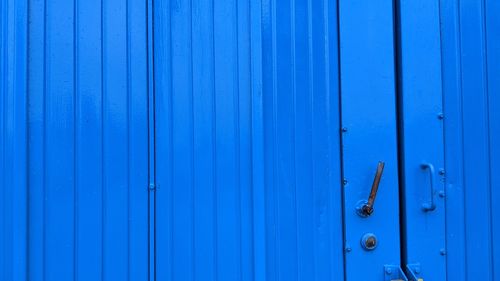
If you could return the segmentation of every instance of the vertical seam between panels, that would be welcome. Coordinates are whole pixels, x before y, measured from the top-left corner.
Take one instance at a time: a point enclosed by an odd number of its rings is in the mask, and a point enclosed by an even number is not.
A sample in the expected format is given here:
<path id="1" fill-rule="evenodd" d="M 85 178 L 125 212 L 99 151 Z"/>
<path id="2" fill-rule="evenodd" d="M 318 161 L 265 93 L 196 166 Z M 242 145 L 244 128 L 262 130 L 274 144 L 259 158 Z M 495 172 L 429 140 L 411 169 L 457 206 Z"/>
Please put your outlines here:
<path id="1" fill-rule="evenodd" d="M 438 1 L 437 7 L 438 9 L 439 36 L 440 65 L 441 85 L 441 107 L 440 109 L 443 115 L 446 116 L 445 109 L 445 85 L 444 79 L 445 75 L 444 70 L 444 56 L 443 43 L 442 14 L 442 6 L 441 8 L 442 1 Z M 445 200 L 443 201 L 444 207 L 445 212 L 444 213 L 445 218 L 444 227 L 445 231 L 444 236 L 444 244 L 443 246 L 448 254 L 449 250 L 447 249 L 448 243 L 448 236 L 449 230 L 447 220 L 447 216 L 446 212 L 447 208 L 447 189 L 448 191 L 446 175 L 445 174 L 444 180 L 444 184 Z M 442 147 L 443 147 L 442 154 L 443 167 L 447 174 L 446 159 L 446 138 L 445 134 L 446 128 L 446 122 L 442 122 L 441 125 Z M 447 268 L 448 268 L 449 254 L 445 255 L 445 276 L 447 279 L 449 275 Z"/>
<path id="2" fill-rule="evenodd" d="M 148 280 L 156 280 L 156 187 L 156 119 L 154 69 L 154 16 L 154 0 L 146 0 L 144 3 L 146 12 L 145 16 L 146 38 L 145 42 L 147 56 L 146 61 L 147 68 L 146 70 L 147 84 L 146 88 L 147 106 L 147 129 L 148 135 L 147 140 L 148 174 L 147 219 L 148 217 L 147 230 L 148 236 L 147 241 L 148 255 L 147 260 L 148 276 Z M 127 35 L 130 30 L 127 27 Z M 128 0 L 127 1 L 128 8 Z"/>
<path id="3" fill-rule="evenodd" d="M 464 220 L 466 220 L 465 214 L 467 213 L 467 188 L 465 180 L 465 161 L 464 146 L 465 138 L 464 127 L 463 98 L 463 75 L 462 68 L 463 70 L 462 51 L 462 35 L 461 31 L 462 29 L 461 8 L 462 10 L 461 0 L 457 0 L 456 12 L 457 20 L 457 29 L 458 51 L 459 66 L 460 70 L 459 72 L 460 74 L 459 78 L 460 82 L 460 114 L 461 140 L 461 160 L 462 174 L 460 175 L 462 188 L 463 188 L 462 201 L 463 199 L 463 208 Z M 468 258 L 467 257 L 468 248 L 464 246 L 464 264 L 467 265 Z M 464 226 L 463 230 L 465 246 L 467 244 L 468 234 L 466 229 Z M 465 265 L 465 276 L 467 277 L 469 273 L 469 268 Z"/>
<path id="4" fill-rule="evenodd" d="M 340 205 L 341 203 L 342 233 L 342 243 L 341 247 L 342 251 L 343 271 L 343 279 L 346 280 L 346 265 L 347 261 L 345 253 L 346 243 L 346 237 L 345 214 L 345 190 L 343 182 L 344 182 L 344 150 L 343 141 L 344 143 L 343 133 L 342 135 L 338 129 L 337 133 L 339 137 L 340 143 L 339 147 L 340 165 L 340 174 L 341 200 Z M 338 122 L 339 129 L 343 127 L 342 116 L 342 90 L 341 67 L 341 33 L 340 10 L 340 0 L 336 0 L 336 22 L 337 34 L 336 38 L 337 42 L 337 57 L 338 65 L 337 63 L 338 79 L 338 100 L 339 118 Z"/>
<path id="5" fill-rule="evenodd" d="M 482 25 L 483 41 L 482 50 L 484 55 L 483 60 L 483 67 L 485 88 L 486 102 L 485 106 L 486 122 L 487 134 L 486 139 L 486 143 L 488 154 L 488 187 L 489 209 L 489 239 L 491 244 L 489 250 L 490 270 L 491 268 L 492 280 L 494 280 L 495 275 L 493 246 L 495 242 L 493 230 L 493 216 L 492 181 L 491 177 L 492 173 L 491 165 L 492 167 L 491 143 L 490 120 L 490 110 L 489 87 L 488 64 L 488 42 L 487 25 L 486 2 L 485 0 L 481 0 Z"/>
<path id="6" fill-rule="evenodd" d="M 313 12 L 313 0 L 307 0 L 307 10 L 308 18 L 307 22 L 308 26 L 308 57 L 309 79 L 309 84 L 310 118 L 311 116 L 310 125 L 310 150 L 313 155 L 314 147 L 313 143 L 314 139 L 314 63 L 313 36 L 313 18 L 312 20 Z M 312 155 L 310 155 L 310 161 L 311 173 L 310 178 L 311 194 L 313 211 L 313 239 L 314 239 L 312 248 L 313 256 L 312 254 L 313 259 L 312 263 L 313 267 L 313 275 L 311 279 L 314 280 L 316 279 L 316 244 L 315 240 L 316 236 L 316 232 L 314 229 L 314 203 L 315 192 L 314 188 L 315 180 L 314 175 L 315 167 Z"/>

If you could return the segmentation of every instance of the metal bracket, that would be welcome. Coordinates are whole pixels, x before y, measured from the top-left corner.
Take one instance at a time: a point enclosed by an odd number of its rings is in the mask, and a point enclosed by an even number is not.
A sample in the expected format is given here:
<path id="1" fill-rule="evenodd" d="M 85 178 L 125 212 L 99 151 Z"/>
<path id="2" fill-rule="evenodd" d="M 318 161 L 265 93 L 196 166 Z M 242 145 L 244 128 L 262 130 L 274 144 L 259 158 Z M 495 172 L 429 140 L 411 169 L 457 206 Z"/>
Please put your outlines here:
<path id="1" fill-rule="evenodd" d="M 408 275 L 409 275 L 409 281 L 424 281 L 424 280 L 421 276 L 421 267 L 419 263 L 415 263 L 413 264 L 409 264 L 406 266 Z"/>
<path id="2" fill-rule="evenodd" d="M 401 266 L 393 265 L 385 265 L 384 268 L 384 273 L 385 271 L 384 277 L 385 275 L 384 280 L 387 281 L 408 281 L 408 279 L 400 267 Z"/>

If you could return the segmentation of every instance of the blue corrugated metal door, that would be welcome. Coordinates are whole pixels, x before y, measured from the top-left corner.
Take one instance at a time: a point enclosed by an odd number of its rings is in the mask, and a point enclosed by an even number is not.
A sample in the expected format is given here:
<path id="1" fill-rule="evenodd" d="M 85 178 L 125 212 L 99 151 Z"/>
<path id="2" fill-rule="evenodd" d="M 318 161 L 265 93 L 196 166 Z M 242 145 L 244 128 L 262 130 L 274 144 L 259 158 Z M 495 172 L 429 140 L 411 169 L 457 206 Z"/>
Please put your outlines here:
<path id="1" fill-rule="evenodd" d="M 156 277 L 160 280 L 344 280 L 386 280 L 402 278 L 400 267 L 399 203 L 395 48 L 393 1 L 375 2 L 369 1 L 216 1 L 181 1 L 157 1 L 155 8 L 156 179 Z M 368 217 L 358 211 L 368 198 L 379 162 L 385 163 L 374 214 Z"/>
<path id="2" fill-rule="evenodd" d="M 396 84 L 394 21 L 395 11 L 392 1 L 347 0 L 339 2 L 340 58 L 343 171 L 345 256 L 346 280 L 389 280 L 403 278 L 400 267 L 399 189 Z M 369 195 L 376 199 L 375 205 L 371 206 Z M 378 174 L 382 177 L 379 183 L 373 177 Z"/>

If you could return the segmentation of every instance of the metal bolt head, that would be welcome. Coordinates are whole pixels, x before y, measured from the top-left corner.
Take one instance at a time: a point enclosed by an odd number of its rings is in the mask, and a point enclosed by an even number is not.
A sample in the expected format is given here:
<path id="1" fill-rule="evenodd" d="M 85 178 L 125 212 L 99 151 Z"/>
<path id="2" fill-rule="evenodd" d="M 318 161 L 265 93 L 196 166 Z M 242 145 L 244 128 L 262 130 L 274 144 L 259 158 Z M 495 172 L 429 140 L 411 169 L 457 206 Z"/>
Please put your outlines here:
<path id="1" fill-rule="evenodd" d="M 364 235 L 361 240 L 361 247 L 367 251 L 371 251 L 375 249 L 377 247 L 378 243 L 377 239 L 375 235 L 371 233 L 368 233 Z"/>
<path id="2" fill-rule="evenodd" d="M 385 271 L 387 275 L 391 275 L 393 273 L 392 268 L 388 267 L 386 267 Z"/>

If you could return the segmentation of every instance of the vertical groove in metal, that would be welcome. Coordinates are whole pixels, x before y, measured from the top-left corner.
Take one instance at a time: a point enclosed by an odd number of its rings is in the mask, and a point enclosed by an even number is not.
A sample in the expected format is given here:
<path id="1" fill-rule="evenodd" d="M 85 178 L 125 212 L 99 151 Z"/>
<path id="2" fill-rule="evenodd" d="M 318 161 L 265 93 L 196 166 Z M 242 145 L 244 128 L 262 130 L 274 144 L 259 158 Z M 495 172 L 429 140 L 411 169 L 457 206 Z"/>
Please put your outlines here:
<path id="1" fill-rule="evenodd" d="M 488 80 L 489 114 L 490 170 L 490 184 L 491 216 L 492 232 L 491 237 L 493 238 L 492 245 L 492 277 L 494 281 L 500 278 L 500 244 L 495 238 L 500 236 L 500 216 L 495 210 L 495 203 L 500 201 L 500 175 L 500 151 L 499 147 L 500 139 L 500 100 L 499 96 L 500 90 L 500 69 L 497 67 L 500 63 L 500 20 L 496 15 L 495 11 L 500 10 L 500 3 L 497 1 L 485 0 L 485 15 L 484 13 L 486 38 L 487 38 L 486 49 L 488 66 L 487 70 L 489 79 Z"/>

